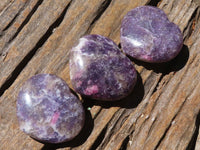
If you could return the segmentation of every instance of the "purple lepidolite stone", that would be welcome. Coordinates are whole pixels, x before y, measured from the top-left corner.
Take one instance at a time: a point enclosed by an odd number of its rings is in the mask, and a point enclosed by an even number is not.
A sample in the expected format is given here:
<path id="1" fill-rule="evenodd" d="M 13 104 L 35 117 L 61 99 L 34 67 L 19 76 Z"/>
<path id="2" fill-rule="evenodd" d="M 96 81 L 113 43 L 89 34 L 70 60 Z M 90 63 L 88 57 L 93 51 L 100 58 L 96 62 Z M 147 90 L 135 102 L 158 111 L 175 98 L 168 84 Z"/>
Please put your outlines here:
<path id="1" fill-rule="evenodd" d="M 121 31 L 121 45 L 124 52 L 129 55 L 136 59 L 142 60 L 142 61 L 155 63 L 168 61 L 174 58 L 180 51 L 182 47 L 183 43 L 183 36 L 178 26 L 168 20 L 167 15 L 160 9 L 155 7 L 149 6 L 142 6 L 134 9 L 127 13 L 122 22 Z"/>
<path id="2" fill-rule="evenodd" d="M 79 41 L 78 45 L 71 50 L 70 61 L 70 74 L 71 82 L 75 91 L 84 96 L 95 99 L 100 100 L 105 100 L 109 101 L 114 100 L 118 100 L 126 96 L 130 93 L 134 86 L 136 82 L 137 74 L 135 69 L 131 61 L 121 52 L 116 44 L 111 40 L 105 37 L 98 35 L 89 35 L 82 37 Z"/>
<path id="3" fill-rule="evenodd" d="M 59 143 L 71 140 L 73 138 L 78 134 L 84 125 L 85 113 L 81 103 L 77 97 L 72 94 L 68 86 L 65 81 L 54 75 L 46 74 L 39 74 L 34 76 L 27 80 L 21 88 L 18 96 L 17 105 L 17 113 L 20 129 L 32 137 L 40 141 L 52 143 Z"/>

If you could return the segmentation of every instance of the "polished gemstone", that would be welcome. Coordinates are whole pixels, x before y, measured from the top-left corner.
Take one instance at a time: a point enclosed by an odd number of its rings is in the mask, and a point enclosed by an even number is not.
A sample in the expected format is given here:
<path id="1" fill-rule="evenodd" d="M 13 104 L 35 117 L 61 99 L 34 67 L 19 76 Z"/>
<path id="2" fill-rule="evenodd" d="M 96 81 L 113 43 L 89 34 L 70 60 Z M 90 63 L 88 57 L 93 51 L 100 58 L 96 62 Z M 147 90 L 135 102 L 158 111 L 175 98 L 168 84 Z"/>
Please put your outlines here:
<path id="1" fill-rule="evenodd" d="M 180 51 L 182 47 L 183 43 L 183 36 L 178 26 L 168 20 L 167 15 L 160 9 L 155 7 L 149 6 L 140 6 L 128 12 L 124 18 L 122 22 L 121 31 L 121 45 L 124 52 L 133 58 L 147 62 L 157 63 L 161 62 L 165 62 L 170 60 L 174 58 Z"/>
<path id="2" fill-rule="evenodd" d="M 59 143 L 71 140 L 78 134 L 84 125 L 85 113 L 81 103 L 77 97 L 72 94 L 68 86 L 65 81 L 54 75 L 46 74 L 39 74 L 32 77 L 25 82 L 21 88 L 18 96 L 17 103 L 17 113 L 20 129 L 32 137 L 40 141 L 52 143 Z"/>
<path id="3" fill-rule="evenodd" d="M 71 50 L 70 61 L 70 74 L 71 82 L 75 91 L 84 96 L 94 99 L 101 100 L 105 100 L 109 101 L 121 99 L 129 94 L 133 88 L 136 82 L 137 74 L 135 69 L 131 61 L 121 52 L 116 44 L 111 40 L 107 38 L 100 35 L 88 35 L 81 38 L 76 46 Z"/>

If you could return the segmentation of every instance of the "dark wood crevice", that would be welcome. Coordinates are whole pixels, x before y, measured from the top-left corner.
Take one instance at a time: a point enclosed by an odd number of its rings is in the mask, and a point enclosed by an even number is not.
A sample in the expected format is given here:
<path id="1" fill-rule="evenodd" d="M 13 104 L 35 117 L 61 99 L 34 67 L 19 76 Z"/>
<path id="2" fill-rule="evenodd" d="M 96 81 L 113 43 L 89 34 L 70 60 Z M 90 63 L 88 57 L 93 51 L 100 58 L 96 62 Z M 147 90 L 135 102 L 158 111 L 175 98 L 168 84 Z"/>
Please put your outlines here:
<path id="1" fill-rule="evenodd" d="M 108 128 L 107 130 L 108 126 L 106 126 L 101 132 L 98 137 L 95 141 L 90 149 L 93 150 L 97 150 L 97 149 L 100 145 L 104 139 L 106 135 Z"/>
<path id="2" fill-rule="evenodd" d="M 127 146 L 129 143 L 129 136 L 127 136 L 124 140 L 119 150 L 127 150 Z"/>
<path id="3" fill-rule="evenodd" d="M 163 0 L 150 0 L 148 4 L 148 5 L 155 6 L 155 7 L 159 5 L 158 4 Z"/>

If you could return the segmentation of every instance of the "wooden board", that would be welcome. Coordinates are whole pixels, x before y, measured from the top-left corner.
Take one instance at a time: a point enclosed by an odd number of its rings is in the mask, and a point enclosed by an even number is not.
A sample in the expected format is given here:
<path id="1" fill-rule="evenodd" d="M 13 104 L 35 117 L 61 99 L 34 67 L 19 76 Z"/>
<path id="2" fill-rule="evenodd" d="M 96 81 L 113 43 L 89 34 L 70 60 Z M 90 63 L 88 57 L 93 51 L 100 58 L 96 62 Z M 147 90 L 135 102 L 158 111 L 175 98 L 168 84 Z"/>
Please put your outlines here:
<path id="1" fill-rule="evenodd" d="M 200 149 L 200 134 L 199 130 L 200 120 L 200 45 L 200 0 L 105 0 L 16 0 L 1 0 L 0 9 L 0 119 L 0 150 L 11 150 L 15 149 L 20 150 L 40 149 L 45 150 L 57 149 L 98 150 L 116 150 L 125 149 L 129 150 L 176 149 L 181 150 Z M 71 48 L 78 40 L 82 36 L 88 34 L 100 34 L 108 37 L 120 44 L 119 38 L 121 21 L 125 14 L 132 9 L 142 5 L 149 5 L 156 6 L 165 11 L 171 21 L 177 24 L 184 34 L 184 45 L 181 52 L 176 58 L 169 62 L 162 64 L 152 64 L 144 63 L 132 59 L 138 72 L 138 80 L 136 86 L 131 94 L 126 98 L 121 101 L 115 102 L 105 102 L 91 101 L 84 99 L 83 103 L 86 110 L 86 122 L 84 127 L 80 134 L 73 140 L 66 143 L 53 145 L 39 143 L 23 133 L 19 128 L 16 116 L 16 97 L 21 86 L 27 79 L 33 75 L 40 73 L 50 73 L 58 75 L 62 78 L 71 86 L 69 78 L 69 52 Z"/>

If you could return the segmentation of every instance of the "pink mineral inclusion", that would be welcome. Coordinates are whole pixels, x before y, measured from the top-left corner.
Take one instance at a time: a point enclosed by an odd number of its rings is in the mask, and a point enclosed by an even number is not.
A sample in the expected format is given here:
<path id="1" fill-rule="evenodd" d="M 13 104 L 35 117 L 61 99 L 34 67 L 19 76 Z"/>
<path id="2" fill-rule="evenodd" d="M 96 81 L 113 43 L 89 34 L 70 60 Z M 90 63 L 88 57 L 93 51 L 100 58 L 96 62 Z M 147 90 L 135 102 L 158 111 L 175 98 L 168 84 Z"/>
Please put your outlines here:
<path id="1" fill-rule="evenodd" d="M 82 77 L 83 71 L 79 71 L 77 72 L 76 73 L 74 78 L 76 78 L 74 79 L 81 78 Z"/>
<path id="2" fill-rule="evenodd" d="M 51 124 L 55 124 L 57 121 L 60 115 L 60 114 L 61 113 L 58 112 L 54 113 L 54 114 L 52 118 L 51 123 Z"/>
<path id="3" fill-rule="evenodd" d="M 82 85 L 82 81 L 78 81 L 76 84 L 76 87 L 80 87 Z"/>
<path id="4" fill-rule="evenodd" d="M 146 55 L 144 55 L 143 58 L 145 60 L 151 61 L 152 59 L 150 56 Z"/>
<path id="5" fill-rule="evenodd" d="M 98 86 L 97 85 L 93 85 L 91 86 L 86 88 L 86 90 L 84 92 L 85 95 L 90 95 L 98 93 Z"/>

